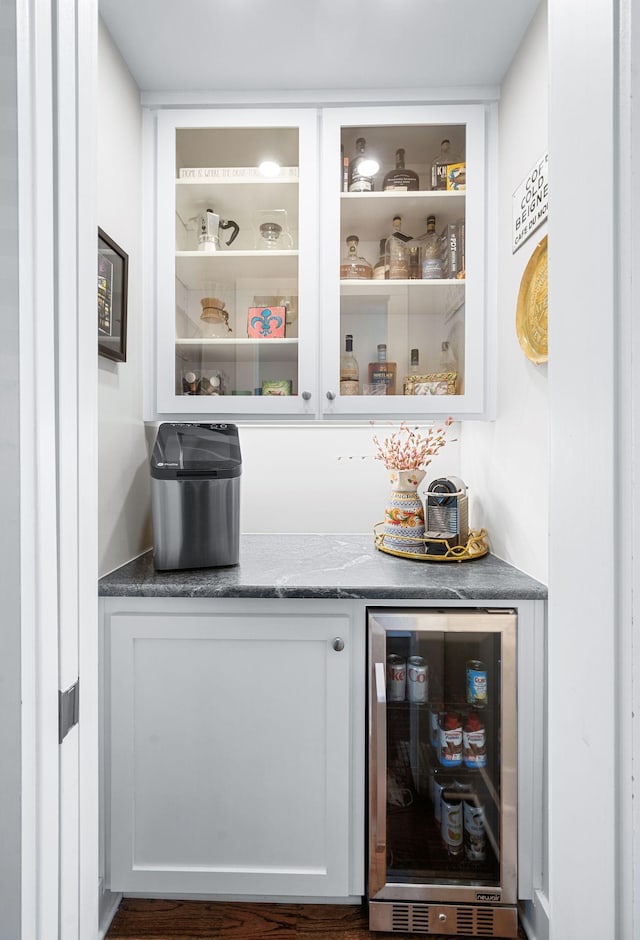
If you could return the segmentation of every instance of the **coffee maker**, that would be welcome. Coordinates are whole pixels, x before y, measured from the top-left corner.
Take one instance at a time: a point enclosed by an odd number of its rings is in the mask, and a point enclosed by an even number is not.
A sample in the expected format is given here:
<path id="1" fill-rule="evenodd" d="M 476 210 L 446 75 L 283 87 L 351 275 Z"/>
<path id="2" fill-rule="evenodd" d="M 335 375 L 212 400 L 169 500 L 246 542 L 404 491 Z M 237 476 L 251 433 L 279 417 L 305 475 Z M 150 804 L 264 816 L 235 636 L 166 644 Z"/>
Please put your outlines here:
<path id="1" fill-rule="evenodd" d="M 461 479 L 455 476 L 448 476 L 433 480 L 428 486 L 426 496 L 426 539 L 445 539 L 450 547 L 466 544 L 469 538 L 468 517 L 468 506 L 467 487 Z"/>

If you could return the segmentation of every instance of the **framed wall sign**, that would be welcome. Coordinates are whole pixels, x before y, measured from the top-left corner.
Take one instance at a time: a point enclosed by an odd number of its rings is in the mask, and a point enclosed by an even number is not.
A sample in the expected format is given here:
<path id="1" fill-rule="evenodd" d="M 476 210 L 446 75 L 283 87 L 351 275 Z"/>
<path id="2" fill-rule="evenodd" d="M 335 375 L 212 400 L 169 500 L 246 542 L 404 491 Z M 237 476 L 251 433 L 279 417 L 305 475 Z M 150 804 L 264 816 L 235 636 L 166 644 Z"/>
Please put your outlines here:
<path id="1" fill-rule="evenodd" d="M 98 229 L 98 354 L 116 361 L 126 361 L 127 316 L 128 268 L 128 254 L 102 230 Z"/>

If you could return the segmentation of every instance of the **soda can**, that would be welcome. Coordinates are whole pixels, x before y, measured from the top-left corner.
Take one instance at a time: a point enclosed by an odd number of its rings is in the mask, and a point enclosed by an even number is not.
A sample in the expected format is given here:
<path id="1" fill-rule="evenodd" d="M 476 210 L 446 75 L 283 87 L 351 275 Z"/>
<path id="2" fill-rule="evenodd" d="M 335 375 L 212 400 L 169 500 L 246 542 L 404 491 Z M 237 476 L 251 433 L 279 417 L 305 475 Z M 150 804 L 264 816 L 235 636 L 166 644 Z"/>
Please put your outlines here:
<path id="1" fill-rule="evenodd" d="M 484 861 L 486 857 L 486 842 L 484 818 L 484 810 L 482 806 L 465 800 L 463 814 L 464 838 L 465 853 L 468 860 L 479 862 Z"/>
<path id="2" fill-rule="evenodd" d="M 444 791 L 452 788 L 452 781 L 448 778 L 434 776 L 433 781 L 432 799 L 434 806 L 434 816 L 437 822 L 440 823 L 441 819 L 442 795 Z"/>
<path id="3" fill-rule="evenodd" d="M 486 734 L 485 727 L 479 715 L 475 712 L 470 712 L 465 721 L 463 728 L 463 760 L 466 767 L 473 769 L 486 767 L 487 763 Z"/>
<path id="4" fill-rule="evenodd" d="M 408 700 L 414 703 L 423 704 L 428 701 L 428 667 L 424 658 L 416 655 L 408 658 L 407 663 L 407 684 Z"/>
<path id="5" fill-rule="evenodd" d="M 466 699 L 469 704 L 477 708 L 486 707 L 488 698 L 486 665 L 482 662 L 478 660 L 471 660 L 466 663 Z"/>
<path id="6" fill-rule="evenodd" d="M 442 715 L 439 730 L 438 757 L 441 765 L 447 767 L 460 767 L 463 761 L 462 748 L 462 726 L 460 716 L 455 712 L 447 712 Z"/>
<path id="7" fill-rule="evenodd" d="M 443 791 L 441 798 L 441 832 L 442 840 L 450 856 L 458 856 L 464 851 L 463 836 L 463 800 L 450 791 Z"/>
<path id="8" fill-rule="evenodd" d="M 387 667 L 387 700 L 390 702 L 403 702 L 405 699 L 406 683 L 406 662 L 404 658 L 396 654 L 389 654 L 387 657 L 386 669 Z"/>
<path id="9" fill-rule="evenodd" d="M 442 706 L 439 704 L 432 704 L 430 710 L 430 719 L 431 743 L 434 748 L 437 748 L 439 744 L 439 740 L 440 718 Z"/>

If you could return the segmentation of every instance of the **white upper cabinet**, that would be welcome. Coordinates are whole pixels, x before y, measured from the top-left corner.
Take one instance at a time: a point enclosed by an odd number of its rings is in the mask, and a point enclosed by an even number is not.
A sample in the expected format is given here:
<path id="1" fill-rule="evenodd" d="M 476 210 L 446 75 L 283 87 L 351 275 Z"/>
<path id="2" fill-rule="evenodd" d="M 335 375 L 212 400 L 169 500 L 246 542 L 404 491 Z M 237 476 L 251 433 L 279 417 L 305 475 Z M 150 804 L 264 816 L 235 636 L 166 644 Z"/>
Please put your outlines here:
<path id="1" fill-rule="evenodd" d="M 487 377 L 493 360 L 487 347 L 488 220 L 485 202 L 487 106 L 451 104 L 427 106 L 165 110 L 148 112 L 155 163 L 148 190 L 147 228 L 153 237 L 149 262 L 147 378 L 146 418 L 175 417 L 366 418 L 374 415 L 488 417 Z M 361 148 L 378 165 L 358 185 L 356 155 Z M 433 182 L 432 168 L 446 141 L 441 185 Z M 346 335 L 352 344 L 351 378 L 345 374 Z M 393 235 L 394 217 L 399 217 L 400 237 Z"/>
<path id="2" fill-rule="evenodd" d="M 323 328 L 322 384 L 325 414 L 443 414 L 479 416 L 485 412 L 485 199 L 485 116 L 483 107 L 453 106 L 326 109 L 323 114 L 321 169 L 322 238 L 321 253 Z M 350 334 L 359 373 L 358 388 L 348 383 L 340 395 L 339 351 L 344 348 L 346 336 Z M 369 184 L 353 180 L 352 165 L 359 151 L 358 141 L 364 141 L 364 156 L 380 166 Z M 354 273 L 345 260 L 350 236 L 358 237 L 357 254 L 373 268 L 372 276 L 364 263 L 357 266 Z M 443 153 L 443 168 L 439 182 L 431 178 L 433 164 Z M 394 217 L 400 218 L 400 237 L 394 235 Z M 432 216 L 433 238 L 424 239 Z M 398 163 L 404 162 L 405 171 L 394 171 Z M 387 365 L 378 361 L 386 351 Z M 385 253 L 385 240 L 393 235 Z M 396 241 L 401 251 L 393 254 Z"/>
<path id="3" fill-rule="evenodd" d="M 161 111 L 156 115 L 157 171 L 155 290 L 157 360 L 155 381 L 157 413 L 194 415 L 303 415 L 315 412 L 318 285 L 317 199 L 318 185 L 317 115 L 315 111 L 246 110 Z"/>

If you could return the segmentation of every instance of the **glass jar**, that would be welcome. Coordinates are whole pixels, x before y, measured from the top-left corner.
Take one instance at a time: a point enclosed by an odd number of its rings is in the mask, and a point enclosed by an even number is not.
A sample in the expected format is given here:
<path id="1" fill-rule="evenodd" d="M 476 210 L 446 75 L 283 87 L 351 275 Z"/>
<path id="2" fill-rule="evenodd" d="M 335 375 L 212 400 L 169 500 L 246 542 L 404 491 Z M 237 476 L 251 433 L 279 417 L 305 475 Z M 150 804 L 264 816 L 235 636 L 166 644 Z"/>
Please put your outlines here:
<path id="1" fill-rule="evenodd" d="M 202 310 L 201 315 L 201 319 L 205 325 L 204 330 L 205 335 L 210 338 L 228 338 L 232 330 L 229 324 L 229 315 L 225 309 L 225 302 L 215 297 L 203 297 L 201 301 Z"/>

